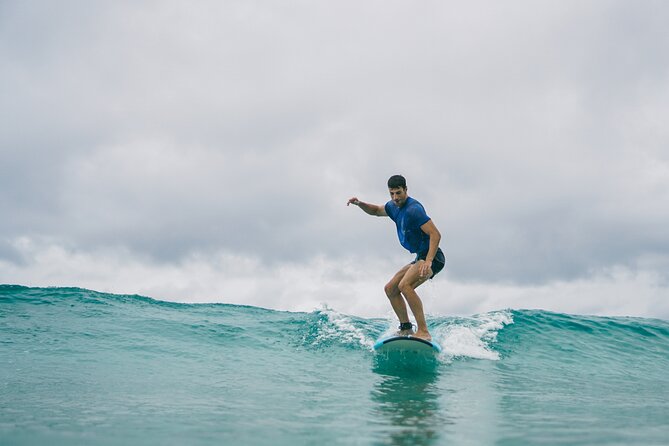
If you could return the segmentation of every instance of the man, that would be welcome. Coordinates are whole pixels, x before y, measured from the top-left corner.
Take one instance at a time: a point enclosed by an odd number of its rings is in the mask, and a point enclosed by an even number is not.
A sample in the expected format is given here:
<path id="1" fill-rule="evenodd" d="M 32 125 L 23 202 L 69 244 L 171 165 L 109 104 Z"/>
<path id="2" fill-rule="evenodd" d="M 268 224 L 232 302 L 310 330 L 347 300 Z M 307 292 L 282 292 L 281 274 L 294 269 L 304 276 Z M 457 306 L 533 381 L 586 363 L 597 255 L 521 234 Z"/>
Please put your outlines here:
<path id="1" fill-rule="evenodd" d="M 388 187 L 391 199 L 383 206 L 362 202 L 356 197 L 349 199 L 347 206 L 353 203 L 369 215 L 390 217 L 396 224 L 400 244 L 416 256 L 414 261 L 400 269 L 385 286 L 385 292 L 400 322 L 399 334 L 406 335 L 413 334 L 412 325 L 407 315 L 407 302 L 416 320 L 417 328 L 414 336 L 429 340 L 432 339 L 426 324 L 422 302 L 415 290 L 419 286 L 436 275 L 445 265 L 444 255 L 439 246 L 441 235 L 421 204 L 416 200 L 408 196 L 405 177 L 396 174 L 388 179 Z"/>

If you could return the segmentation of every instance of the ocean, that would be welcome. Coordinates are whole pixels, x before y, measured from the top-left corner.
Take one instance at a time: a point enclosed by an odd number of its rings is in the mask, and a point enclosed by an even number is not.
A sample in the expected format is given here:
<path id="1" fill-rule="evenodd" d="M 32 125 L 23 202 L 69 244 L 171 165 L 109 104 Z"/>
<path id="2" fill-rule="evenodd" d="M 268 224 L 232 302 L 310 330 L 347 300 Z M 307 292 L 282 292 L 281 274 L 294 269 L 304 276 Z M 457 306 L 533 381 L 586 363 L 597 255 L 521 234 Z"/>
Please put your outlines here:
<path id="1" fill-rule="evenodd" d="M 469 317 L 432 316 L 427 319 L 434 339 L 442 345 L 443 353 L 434 360 L 390 358 L 376 355 L 371 348 L 377 338 L 395 328 L 395 320 L 355 317 L 325 307 L 306 314 L 227 304 L 177 304 L 134 295 L 115 295 L 75 288 L 31 288 L 4 284 L 0 289 L 0 444 L 5 445 L 510 445 L 539 444 L 592 445 L 669 445 L 669 322 L 653 319 L 572 315 L 535 310 L 501 310 Z"/>

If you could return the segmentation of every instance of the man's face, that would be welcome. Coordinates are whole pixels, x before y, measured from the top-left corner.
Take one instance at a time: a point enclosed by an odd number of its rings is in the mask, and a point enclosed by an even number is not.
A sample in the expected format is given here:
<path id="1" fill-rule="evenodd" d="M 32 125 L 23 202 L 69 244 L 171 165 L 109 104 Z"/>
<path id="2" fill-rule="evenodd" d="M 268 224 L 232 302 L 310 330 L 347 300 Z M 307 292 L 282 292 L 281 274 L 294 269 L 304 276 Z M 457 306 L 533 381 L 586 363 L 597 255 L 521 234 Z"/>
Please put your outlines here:
<path id="1" fill-rule="evenodd" d="M 407 193 L 407 189 L 400 187 L 396 188 L 389 188 L 389 191 L 391 198 L 398 207 L 402 207 L 405 203 L 408 197 Z"/>

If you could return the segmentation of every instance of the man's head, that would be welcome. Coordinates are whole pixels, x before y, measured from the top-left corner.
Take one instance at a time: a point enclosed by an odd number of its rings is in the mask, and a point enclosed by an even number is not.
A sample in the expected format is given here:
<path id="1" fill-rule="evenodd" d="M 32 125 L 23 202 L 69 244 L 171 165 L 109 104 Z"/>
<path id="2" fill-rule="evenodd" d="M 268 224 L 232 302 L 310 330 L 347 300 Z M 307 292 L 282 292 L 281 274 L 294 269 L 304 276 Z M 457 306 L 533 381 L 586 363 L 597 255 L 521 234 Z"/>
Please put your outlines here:
<path id="1" fill-rule="evenodd" d="M 406 181 L 404 177 L 400 175 L 394 175 L 389 178 L 388 183 L 388 187 L 391 198 L 395 203 L 398 207 L 402 207 L 408 198 L 407 191 Z"/>
<path id="2" fill-rule="evenodd" d="M 394 175 L 389 178 L 388 183 L 388 188 L 391 189 L 400 188 L 407 189 L 406 183 L 406 179 L 401 175 Z"/>

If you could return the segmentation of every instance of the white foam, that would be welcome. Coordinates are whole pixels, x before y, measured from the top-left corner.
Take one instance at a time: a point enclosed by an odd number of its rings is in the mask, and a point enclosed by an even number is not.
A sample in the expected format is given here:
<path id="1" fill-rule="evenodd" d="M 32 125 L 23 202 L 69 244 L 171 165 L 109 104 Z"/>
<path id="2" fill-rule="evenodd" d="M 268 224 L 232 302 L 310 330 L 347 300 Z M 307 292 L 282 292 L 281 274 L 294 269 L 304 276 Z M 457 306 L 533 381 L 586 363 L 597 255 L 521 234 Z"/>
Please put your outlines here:
<path id="1" fill-rule="evenodd" d="M 317 344 L 325 340 L 331 340 L 335 339 L 342 343 L 349 344 L 360 345 L 371 350 L 374 344 L 373 340 L 367 337 L 362 329 L 355 326 L 350 317 L 342 314 L 324 305 L 318 312 L 327 316 L 326 322 L 320 321 L 319 324 L 318 335 L 314 343 Z"/>
<path id="2" fill-rule="evenodd" d="M 491 360 L 499 360 L 499 354 L 490 348 L 489 344 L 495 342 L 498 331 L 506 325 L 514 323 L 509 311 L 500 311 L 459 319 L 455 323 L 442 326 L 435 330 L 435 334 L 442 348 L 442 354 L 452 357 L 466 357 Z"/>

